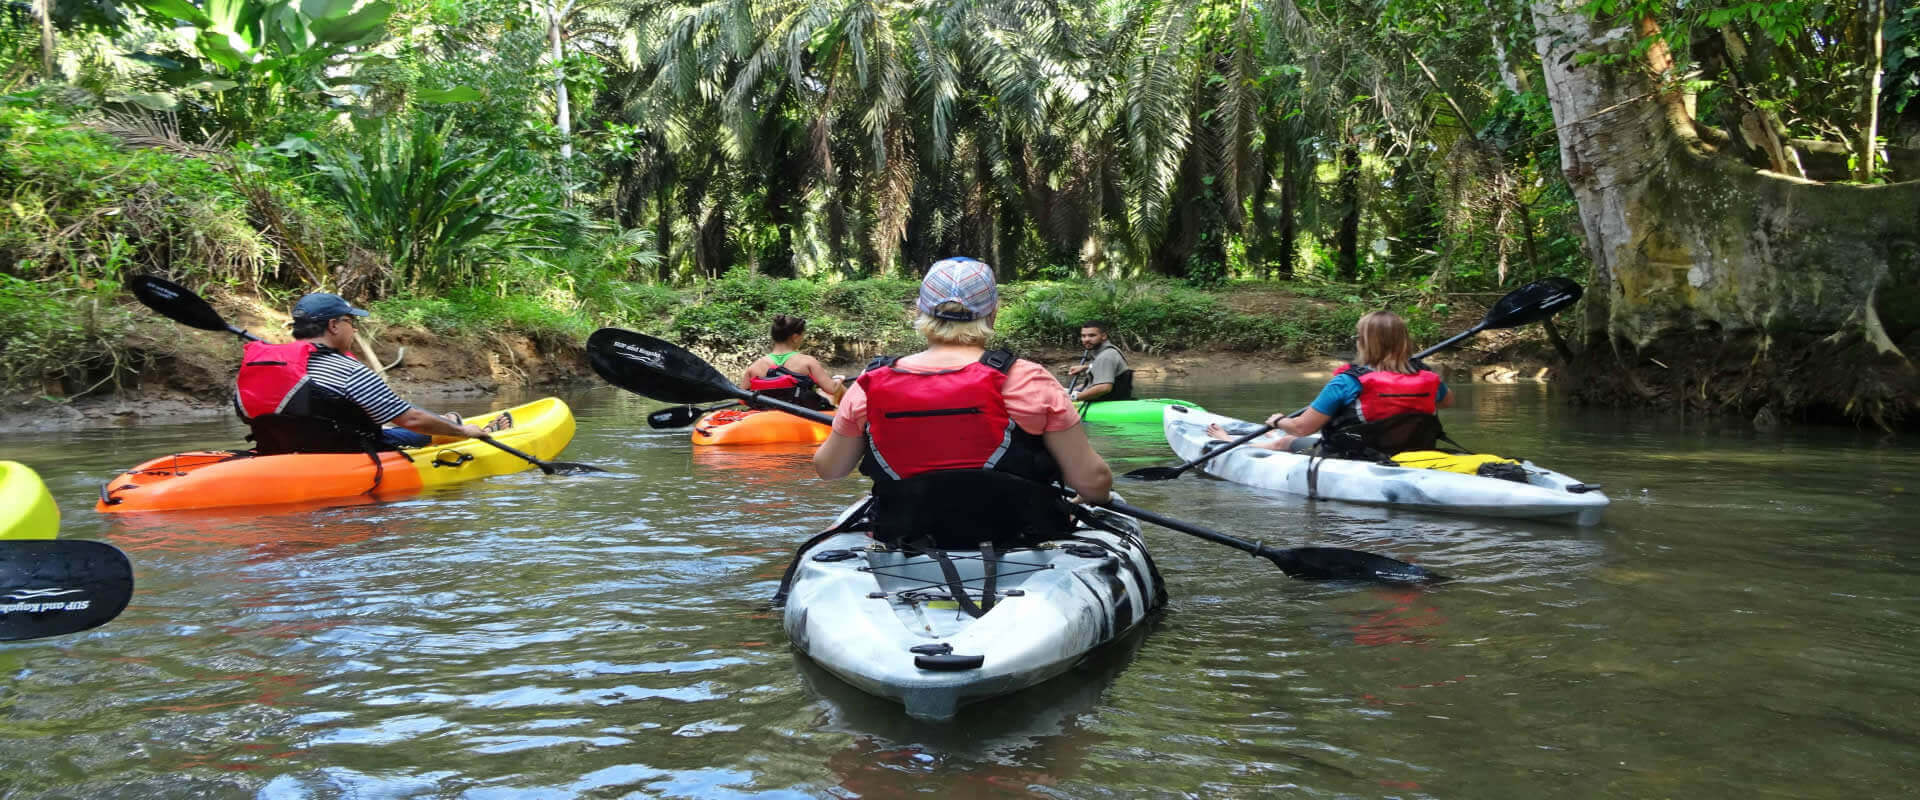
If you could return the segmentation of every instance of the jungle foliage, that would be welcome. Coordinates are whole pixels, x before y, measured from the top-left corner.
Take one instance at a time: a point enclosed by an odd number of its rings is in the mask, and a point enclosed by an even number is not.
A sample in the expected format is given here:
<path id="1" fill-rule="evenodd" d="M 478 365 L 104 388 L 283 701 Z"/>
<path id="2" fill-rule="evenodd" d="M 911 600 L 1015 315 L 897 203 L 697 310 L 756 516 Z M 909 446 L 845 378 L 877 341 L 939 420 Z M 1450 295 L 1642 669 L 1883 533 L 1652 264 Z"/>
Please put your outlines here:
<path id="1" fill-rule="evenodd" d="M 45 298 L 98 290 L 134 268 L 272 293 L 328 287 L 429 325 L 482 318 L 566 336 L 596 321 L 619 321 L 713 343 L 758 332 L 747 275 L 814 310 L 831 337 L 886 337 L 869 311 L 901 299 L 917 270 L 943 255 L 973 254 L 1020 282 L 1002 326 L 1011 341 L 1039 345 L 1074 316 L 1137 317 L 1145 346 L 1308 347 L 1349 311 L 1386 303 L 1424 319 L 1453 292 L 1497 290 L 1543 274 L 1580 275 L 1586 267 L 1527 2 L 1439 3 L 1423 0 L 1012 0 L 881 3 L 862 0 L 36 0 L 0 13 L 0 175 L 10 206 L 0 217 L 0 271 Z M 1909 177 L 1920 120 L 1920 13 L 1908 2 L 1588 0 L 1586 10 L 1673 51 L 1703 130 L 1760 165 L 1817 180 L 1879 182 Z M 1234 319 L 1219 301 L 1241 281 L 1268 281 L 1339 302 L 1301 305 L 1298 319 Z"/>

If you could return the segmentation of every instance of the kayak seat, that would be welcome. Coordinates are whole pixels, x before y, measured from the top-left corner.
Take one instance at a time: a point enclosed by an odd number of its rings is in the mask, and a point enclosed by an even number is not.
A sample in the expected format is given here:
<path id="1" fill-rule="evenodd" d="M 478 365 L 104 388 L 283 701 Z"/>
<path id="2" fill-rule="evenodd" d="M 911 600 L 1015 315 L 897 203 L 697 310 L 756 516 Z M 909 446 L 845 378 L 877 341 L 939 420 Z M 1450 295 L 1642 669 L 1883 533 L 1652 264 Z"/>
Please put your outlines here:
<path id="1" fill-rule="evenodd" d="M 1393 464 L 1392 455 L 1410 451 L 1433 451 L 1442 440 L 1459 450 L 1463 450 L 1447 436 L 1437 415 L 1411 412 L 1347 426 L 1324 434 L 1317 449 L 1319 457 L 1358 459 Z"/>
<path id="2" fill-rule="evenodd" d="M 891 546 L 905 543 L 942 549 L 978 549 L 983 542 L 1000 547 L 1020 547 L 1060 538 L 1075 529 L 1072 508 L 1057 488 L 995 470 L 939 470 L 900 480 L 876 482 L 873 490 L 872 527 L 874 539 Z"/>

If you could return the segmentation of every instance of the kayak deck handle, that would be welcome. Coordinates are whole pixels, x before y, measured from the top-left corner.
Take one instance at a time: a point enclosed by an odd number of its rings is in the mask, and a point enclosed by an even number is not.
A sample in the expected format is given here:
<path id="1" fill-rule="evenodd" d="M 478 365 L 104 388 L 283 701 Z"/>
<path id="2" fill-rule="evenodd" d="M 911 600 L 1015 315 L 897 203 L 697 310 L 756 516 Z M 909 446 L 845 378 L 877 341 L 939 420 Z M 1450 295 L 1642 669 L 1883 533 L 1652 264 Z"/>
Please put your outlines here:
<path id="1" fill-rule="evenodd" d="M 915 666 L 920 669 L 931 671 L 966 671 L 980 668 L 984 662 L 984 655 L 915 655 Z"/>
<path id="2" fill-rule="evenodd" d="M 1601 490 L 1603 484 L 1593 483 L 1577 483 L 1565 487 L 1567 491 L 1578 494 Z"/>

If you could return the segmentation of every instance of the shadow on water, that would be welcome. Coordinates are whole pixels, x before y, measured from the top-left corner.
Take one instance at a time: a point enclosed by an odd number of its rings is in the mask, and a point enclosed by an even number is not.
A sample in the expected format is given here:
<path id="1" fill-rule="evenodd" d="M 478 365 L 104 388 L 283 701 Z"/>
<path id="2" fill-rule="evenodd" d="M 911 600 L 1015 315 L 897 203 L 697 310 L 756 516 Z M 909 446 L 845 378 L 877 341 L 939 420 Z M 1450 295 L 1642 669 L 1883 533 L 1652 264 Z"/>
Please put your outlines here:
<path id="1" fill-rule="evenodd" d="M 906 717 L 900 705 L 862 693 L 796 652 L 793 662 L 822 711 L 819 730 L 850 736 L 849 745 L 827 758 L 838 790 L 864 796 L 891 796 L 908 792 L 935 790 L 969 796 L 1008 794 L 1044 794 L 1044 788 L 1078 776 L 1086 767 L 1091 751 L 1109 739 L 1086 726 L 1117 678 L 1136 660 L 1146 639 L 1163 617 L 1157 613 L 1137 630 L 1097 651 L 1069 672 L 1043 684 L 989 702 L 964 706 L 954 720 L 936 723 Z"/>

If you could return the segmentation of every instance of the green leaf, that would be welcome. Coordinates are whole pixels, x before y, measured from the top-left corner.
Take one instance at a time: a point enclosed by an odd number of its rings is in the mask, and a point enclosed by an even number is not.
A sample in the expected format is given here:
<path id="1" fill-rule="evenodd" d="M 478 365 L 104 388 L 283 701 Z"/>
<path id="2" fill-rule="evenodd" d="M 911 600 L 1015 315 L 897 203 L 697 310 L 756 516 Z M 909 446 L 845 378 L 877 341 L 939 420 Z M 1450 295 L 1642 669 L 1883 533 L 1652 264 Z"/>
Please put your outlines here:
<path id="1" fill-rule="evenodd" d="M 205 12 L 210 24 L 201 27 L 210 27 L 217 30 L 231 32 L 236 30 L 236 25 L 244 11 L 247 0 L 207 0 Z"/>
<path id="2" fill-rule="evenodd" d="M 389 2 L 372 2 L 346 17 L 335 19 L 314 19 L 308 27 L 318 41 L 334 44 L 351 44 L 366 41 L 384 32 L 386 23 L 394 8 Z"/>
<path id="3" fill-rule="evenodd" d="M 113 92 L 108 94 L 105 99 L 109 102 L 119 102 L 130 103 L 152 111 L 172 111 L 178 108 L 178 99 L 171 94 L 156 92 Z"/>
<path id="4" fill-rule="evenodd" d="M 422 102 L 433 104 L 440 104 L 474 102 L 485 96 L 480 89 L 464 86 L 457 86 L 445 89 L 427 89 L 419 90 L 416 94 L 417 98 Z"/>
<path id="5" fill-rule="evenodd" d="M 176 60 L 153 54 L 135 52 L 122 54 L 125 58 L 147 64 L 168 72 L 183 70 L 186 66 Z"/>
<path id="6" fill-rule="evenodd" d="M 202 10 L 187 0 L 136 0 L 137 5 L 152 12 L 165 15 L 175 19 L 183 20 L 202 26 L 208 24 L 208 18 Z"/>
<path id="7" fill-rule="evenodd" d="M 195 40 L 195 47 L 201 55 L 230 71 L 238 71 L 251 63 L 251 49 L 240 35 L 229 31 L 201 30 Z"/>
<path id="8" fill-rule="evenodd" d="M 235 81 L 219 79 L 210 79 L 192 83 L 183 88 L 217 92 L 236 88 L 239 84 Z"/>
<path id="9" fill-rule="evenodd" d="M 309 18 L 316 21 L 333 19 L 346 16 L 351 12 L 355 4 L 355 0 L 299 0 L 299 10 Z"/>

